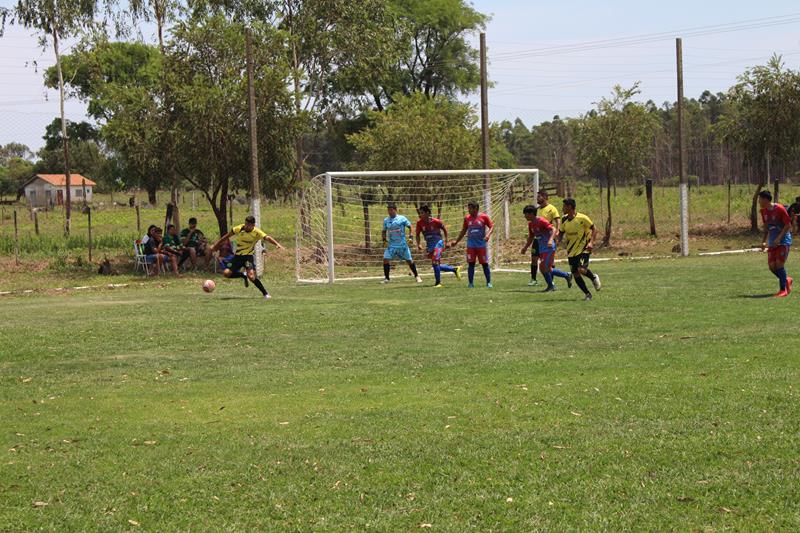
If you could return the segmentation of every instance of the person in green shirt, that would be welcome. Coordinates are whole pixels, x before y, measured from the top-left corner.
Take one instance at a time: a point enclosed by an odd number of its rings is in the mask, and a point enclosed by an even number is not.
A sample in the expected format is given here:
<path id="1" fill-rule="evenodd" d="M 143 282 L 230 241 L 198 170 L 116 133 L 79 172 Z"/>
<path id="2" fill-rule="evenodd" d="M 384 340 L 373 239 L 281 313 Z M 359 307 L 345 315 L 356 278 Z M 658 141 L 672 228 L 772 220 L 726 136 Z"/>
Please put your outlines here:
<path id="1" fill-rule="evenodd" d="M 185 249 L 185 253 L 182 257 L 179 264 L 181 264 L 188 258 L 192 262 L 192 267 L 196 269 L 197 265 L 197 258 L 202 256 L 205 268 L 207 269 L 212 255 L 206 252 L 207 241 L 202 231 L 197 228 L 197 219 L 193 217 L 188 220 L 188 227 L 181 230 L 180 235 L 181 242 Z"/>
<path id="2" fill-rule="evenodd" d="M 167 233 L 163 238 L 161 246 L 162 253 L 167 257 L 172 265 L 173 270 L 176 275 L 179 276 L 179 259 L 185 254 L 189 254 L 185 250 L 177 231 L 177 229 L 174 225 L 170 224 L 167 227 Z"/>

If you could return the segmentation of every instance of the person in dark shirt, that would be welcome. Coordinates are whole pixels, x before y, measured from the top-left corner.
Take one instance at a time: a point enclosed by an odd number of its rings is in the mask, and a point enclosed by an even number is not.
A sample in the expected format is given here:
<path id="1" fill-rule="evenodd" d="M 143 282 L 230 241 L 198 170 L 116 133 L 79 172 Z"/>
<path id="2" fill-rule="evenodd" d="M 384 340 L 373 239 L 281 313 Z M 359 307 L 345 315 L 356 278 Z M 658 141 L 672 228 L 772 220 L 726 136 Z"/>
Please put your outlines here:
<path id="1" fill-rule="evenodd" d="M 162 266 L 166 260 L 166 256 L 162 252 L 163 234 L 161 228 L 151 226 L 148 230 L 147 239 L 142 239 L 143 252 L 145 255 L 147 263 L 155 266 L 154 270 L 149 275 L 157 276 L 160 274 Z"/>
<path id="2" fill-rule="evenodd" d="M 790 205 L 787 210 L 792 220 L 793 228 L 798 233 L 800 233 L 800 196 L 795 198 L 795 202 Z"/>

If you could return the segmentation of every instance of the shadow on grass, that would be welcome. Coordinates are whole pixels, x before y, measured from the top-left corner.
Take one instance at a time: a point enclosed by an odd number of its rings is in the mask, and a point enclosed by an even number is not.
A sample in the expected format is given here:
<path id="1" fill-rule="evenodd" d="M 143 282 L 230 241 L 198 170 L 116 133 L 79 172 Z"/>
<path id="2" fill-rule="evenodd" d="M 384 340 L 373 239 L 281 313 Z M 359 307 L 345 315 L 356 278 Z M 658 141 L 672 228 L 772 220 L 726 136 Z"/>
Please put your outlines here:
<path id="1" fill-rule="evenodd" d="M 769 294 L 743 294 L 734 296 L 734 298 L 743 299 L 762 299 L 771 298 L 775 295 L 771 293 Z"/>

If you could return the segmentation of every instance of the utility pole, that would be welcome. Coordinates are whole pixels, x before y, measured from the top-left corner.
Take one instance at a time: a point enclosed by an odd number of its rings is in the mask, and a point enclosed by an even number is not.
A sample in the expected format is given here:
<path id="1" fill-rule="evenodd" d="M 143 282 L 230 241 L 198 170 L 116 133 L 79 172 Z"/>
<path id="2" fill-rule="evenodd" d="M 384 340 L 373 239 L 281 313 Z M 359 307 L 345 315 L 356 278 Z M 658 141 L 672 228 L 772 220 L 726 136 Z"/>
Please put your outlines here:
<path id="1" fill-rule="evenodd" d="M 482 32 L 480 35 L 480 76 L 481 98 L 481 124 L 482 168 L 489 169 L 489 134 L 488 111 L 488 91 L 487 68 L 486 41 L 486 35 Z M 491 184 L 489 175 L 485 173 L 484 178 L 483 203 L 485 212 L 491 217 Z M 492 248 L 490 242 L 488 252 L 490 264 L 492 261 Z"/>
<path id="2" fill-rule="evenodd" d="M 680 206 L 680 249 L 682 257 L 687 257 L 689 253 L 688 224 L 689 207 L 688 186 L 686 172 L 685 147 L 685 142 L 683 132 L 683 106 L 684 96 L 683 75 L 682 42 L 682 38 L 676 38 L 677 80 L 677 120 L 679 152 L 679 184 Z"/>
<path id="3" fill-rule="evenodd" d="M 248 86 L 249 120 L 250 148 L 251 199 L 251 208 L 252 214 L 255 218 L 257 227 L 261 226 L 259 171 L 258 165 L 257 116 L 253 68 L 252 45 L 252 38 L 249 26 L 246 30 L 246 62 Z M 263 268 L 262 245 L 259 240 L 254 251 L 254 256 L 257 275 L 263 275 Z"/>

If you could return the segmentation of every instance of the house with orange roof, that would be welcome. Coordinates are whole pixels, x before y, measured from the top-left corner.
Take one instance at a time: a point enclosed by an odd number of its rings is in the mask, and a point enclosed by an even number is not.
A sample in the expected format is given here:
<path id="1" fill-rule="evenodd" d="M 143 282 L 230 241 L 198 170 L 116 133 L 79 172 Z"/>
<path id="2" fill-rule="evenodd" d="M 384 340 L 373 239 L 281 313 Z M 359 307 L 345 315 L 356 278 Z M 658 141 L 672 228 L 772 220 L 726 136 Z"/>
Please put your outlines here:
<path id="1" fill-rule="evenodd" d="M 22 188 L 25 196 L 31 207 L 50 207 L 63 205 L 66 200 L 66 178 L 64 174 L 37 174 L 27 181 Z M 79 174 L 70 174 L 71 203 L 90 203 L 92 200 L 93 188 L 97 183 Z"/>

